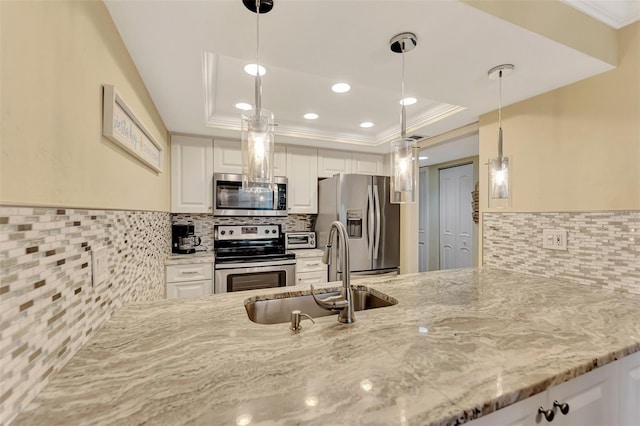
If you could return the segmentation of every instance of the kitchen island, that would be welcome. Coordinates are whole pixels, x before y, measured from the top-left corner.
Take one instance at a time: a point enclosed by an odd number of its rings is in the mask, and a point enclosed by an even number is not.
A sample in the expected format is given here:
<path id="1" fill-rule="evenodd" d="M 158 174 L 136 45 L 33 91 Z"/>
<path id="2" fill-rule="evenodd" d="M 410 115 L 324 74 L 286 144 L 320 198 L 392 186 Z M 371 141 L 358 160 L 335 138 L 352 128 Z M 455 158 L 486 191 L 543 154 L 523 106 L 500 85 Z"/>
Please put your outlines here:
<path id="1" fill-rule="evenodd" d="M 51 381 L 40 394 L 16 420 L 14 425 L 123 424 L 204 424 L 208 425 L 301 424 L 309 425 L 398 424 L 457 424 L 489 413 L 640 350 L 640 296 L 488 268 L 445 271 L 357 281 L 367 287 L 399 301 L 393 306 L 357 312 L 354 325 L 339 324 L 334 316 L 317 318 L 315 325 L 305 319 L 301 333 L 290 332 L 288 324 L 261 325 L 249 321 L 243 304 L 260 296 L 280 293 L 284 290 L 259 290 L 210 296 L 193 300 L 173 300 L 128 305 L 120 309 Z M 308 286 L 287 288 L 290 293 L 308 292 Z"/>

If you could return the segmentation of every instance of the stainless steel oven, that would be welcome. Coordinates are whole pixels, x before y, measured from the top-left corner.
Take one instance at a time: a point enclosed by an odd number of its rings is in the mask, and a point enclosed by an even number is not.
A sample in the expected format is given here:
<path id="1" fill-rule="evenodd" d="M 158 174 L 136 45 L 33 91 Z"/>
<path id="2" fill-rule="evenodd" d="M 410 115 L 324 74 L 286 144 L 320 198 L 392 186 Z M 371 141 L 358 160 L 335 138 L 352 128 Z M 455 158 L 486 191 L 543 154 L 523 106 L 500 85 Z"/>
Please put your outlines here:
<path id="1" fill-rule="evenodd" d="M 213 180 L 213 192 L 214 208 L 213 212 L 214 216 L 287 216 L 287 177 L 274 177 L 274 188 L 267 188 L 263 191 L 245 191 L 242 187 L 242 174 L 229 174 L 215 173 Z"/>
<path id="2" fill-rule="evenodd" d="M 295 254 L 286 250 L 284 236 L 279 225 L 214 225 L 214 232 L 214 293 L 220 293 L 290 286 L 295 284 Z"/>

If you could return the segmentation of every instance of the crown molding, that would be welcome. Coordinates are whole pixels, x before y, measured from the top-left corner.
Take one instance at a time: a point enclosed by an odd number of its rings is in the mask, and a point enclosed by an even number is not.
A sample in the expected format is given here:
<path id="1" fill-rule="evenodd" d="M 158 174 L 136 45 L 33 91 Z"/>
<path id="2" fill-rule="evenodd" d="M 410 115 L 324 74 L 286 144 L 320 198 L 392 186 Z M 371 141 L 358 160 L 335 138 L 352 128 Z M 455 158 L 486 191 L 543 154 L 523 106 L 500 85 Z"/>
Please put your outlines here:
<path id="1" fill-rule="evenodd" d="M 407 134 L 416 132 L 425 127 L 438 121 L 463 111 L 467 109 L 464 107 L 447 104 L 439 104 L 425 112 L 407 126 Z M 384 145 L 400 137 L 400 132 L 398 127 L 390 128 L 380 134 L 380 136 L 376 142 L 376 146 Z"/>
<path id="2" fill-rule="evenodd" d="M 349 133 L 331 132 L 299 126 L 278 125 L 275 129 L 275 135 L 288 138 L 343 143 L 354 145 L 376 147 L 386 144 L 399 137 L 399 128 L 390 128 L 372 137 Z M 440 104 L 430 109 L 407 126 L 407 133 L 413 133 L 424 127 L 462 111 L 467 108 L 454 105 Z M 240 116 L 219 114 L 211 114 L 211 109 L 206 109 L 207 119 L 205 125 L 210 128 L 228 131 L 241 132 Z M 207 102 L 204 108 L 209 108 Z"/>
<path id="3" fill-rule="evenodd" d="M 566 4 L 579 11 L 615 29 L 619 29 L 632 23 L 640 20 L 640 3 L 636 1 L 619 1 L 615 2 L 609 1 L 577 0 L 561 0 Z M 622 6 L 625 10 L 620 9 Z"/>

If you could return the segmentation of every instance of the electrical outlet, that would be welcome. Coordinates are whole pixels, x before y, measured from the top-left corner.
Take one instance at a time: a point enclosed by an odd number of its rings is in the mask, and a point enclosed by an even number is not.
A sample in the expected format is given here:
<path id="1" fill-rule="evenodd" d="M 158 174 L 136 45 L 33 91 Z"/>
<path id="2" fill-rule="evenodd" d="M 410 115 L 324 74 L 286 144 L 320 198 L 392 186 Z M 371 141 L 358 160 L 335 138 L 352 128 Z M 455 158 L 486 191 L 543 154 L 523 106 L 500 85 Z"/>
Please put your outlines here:
<path id="1" fill-rule="evenodd" d="M 91 251 L 92 261 L 92 284 L 94 287 L 98 285 L 107 280 L 109 272 L 108 269 L 108 252 L 106 247 L 102 247 Z"/>
<path id="2" fill-rule="evenodd" d="M 543 248 L 547 249 L 558 250 L 567 250 L 567 231 L 564 229 L 543 229 Z"/>

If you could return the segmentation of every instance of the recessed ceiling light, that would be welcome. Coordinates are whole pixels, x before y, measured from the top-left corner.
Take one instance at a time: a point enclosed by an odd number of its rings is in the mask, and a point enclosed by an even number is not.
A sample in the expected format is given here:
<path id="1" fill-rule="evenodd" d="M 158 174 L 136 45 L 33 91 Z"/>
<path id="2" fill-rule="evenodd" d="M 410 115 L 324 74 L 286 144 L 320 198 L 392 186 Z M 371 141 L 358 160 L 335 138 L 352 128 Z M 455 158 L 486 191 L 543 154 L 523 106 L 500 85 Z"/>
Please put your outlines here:
<path id="1" fill-rule="evenodd" d="M 413 97 L 406 97 L 400 101 L 400 104 L 406 106 L 415 104 L 417 101 L 417 99 Z"/>
<path id="2" fill-rule="evenodd" d="M 430 157 L 427 156 L 419 156 L 419 160 L 426 160 Z"/>
<path id="3" fill-rule="evenodd" d="M 349 84 L 345 83 L 337 83 L 333 85 L 331 89 L 335 92 L 338 93 L 343 93 L 348 92 L 351 88 L 351 86 Z"/>
<path id="4" fill-rule="evenodd" d="M 235 106 L 236 108 L 244 111 L 249 110 L 253 108 L 252 105 L 251 105 L 247 103 L 242 102 L 235 104 Z"/>
<path id="5" fill-rule="evenodd" d="M 362 122 L 360 125 L 360 127 L 365 128 L 369 128 L 374 126 L 374 123 L 370 122 Z"/>
<path id="6" fill-rule="evenodd" d="M 256 75 L 256 70 L 257 64 L 249 64 L 244 67 L 245 72 L 250 75 L 255 77 Z M 263 66 L 259 66 L 260 76 L 262 76 L 266 74 L 266 70 Z"/>
<path id="7" fill-rule="evenodd" d="M 318 118 L 319 117 L 318 114 L 314 113 L 306 113 L 305 115 L 304 113 L 304 118 L 310 120 L 314 120 Z"/>

